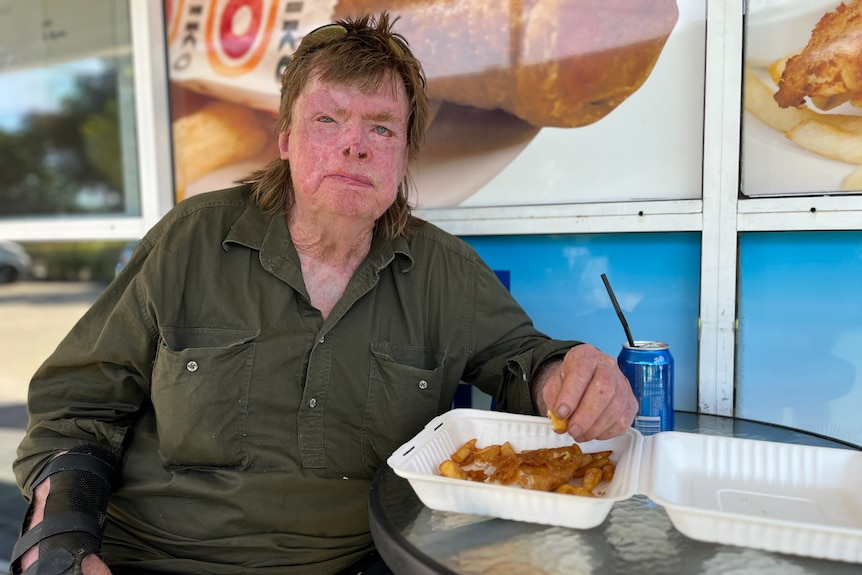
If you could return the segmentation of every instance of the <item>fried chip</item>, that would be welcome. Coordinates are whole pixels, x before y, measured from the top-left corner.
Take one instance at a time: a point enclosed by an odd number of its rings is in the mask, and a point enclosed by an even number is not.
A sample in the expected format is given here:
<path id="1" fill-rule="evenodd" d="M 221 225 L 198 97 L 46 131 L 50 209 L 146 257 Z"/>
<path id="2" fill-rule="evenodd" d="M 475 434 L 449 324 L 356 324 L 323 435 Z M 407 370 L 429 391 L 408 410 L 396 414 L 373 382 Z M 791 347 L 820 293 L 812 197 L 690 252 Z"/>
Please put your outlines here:
<path id="1" fill-rule="evenodd" d="M 474 438 L 464 444 L 454 453 L 452 455 L 451 459 L 457 463 L 461 463 L 465 461 L 475 450 L 476 438 Z"/>
<path id="2" fill-rule="evenodd" d="M 552 428 L 555 432 L 561 433 L 566 431 L 568 427 L 569 422 L 567 418 L 562 418 L 557 415 L 553 410 L 549 409 L 547 411 L 547 417 L 551 420 L 551 424 Z"/>
<path id="3" fill-rule="evenodd" d="M 454 461 L 450 459 L 443 462 L 439 465 L 439 470 L 443 476 L 459 479 L 467 479 L 468 477 L 466 472 Z"/>

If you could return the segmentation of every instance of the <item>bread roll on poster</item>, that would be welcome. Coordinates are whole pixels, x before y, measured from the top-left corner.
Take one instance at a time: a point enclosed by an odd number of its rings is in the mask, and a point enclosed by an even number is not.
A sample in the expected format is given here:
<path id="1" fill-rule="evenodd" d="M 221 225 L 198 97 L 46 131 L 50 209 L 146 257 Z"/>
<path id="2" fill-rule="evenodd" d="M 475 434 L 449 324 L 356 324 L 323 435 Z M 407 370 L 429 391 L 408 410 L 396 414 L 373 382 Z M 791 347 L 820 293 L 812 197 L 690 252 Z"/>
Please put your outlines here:
<path id="1" fill-rule="evenodd" d="M 608 114 L 639 88 L 649 76 L 678 18 L 676 0 L 404 0 L 340 0 L 334 10 L 333 19 L 384 10 L 401 19 L 393 26 L 404 35 L 425 69 L 430 98 L 486 109 L 502 109 L 539 127 L 577 127 L 594 123 Z"/>
<path id="2" fill-rule="evenodd" d="M 173 124 L 175 187 L 176 200 L 180 202 L 185 196 L 189 183 L 224 165 L 256 156 L 269 144 L 274 147 L 274 137 L 270 131 L 262 126 L 254 111 L 244 106 L 222 101 L 213 101 L 177 119 Z"/>

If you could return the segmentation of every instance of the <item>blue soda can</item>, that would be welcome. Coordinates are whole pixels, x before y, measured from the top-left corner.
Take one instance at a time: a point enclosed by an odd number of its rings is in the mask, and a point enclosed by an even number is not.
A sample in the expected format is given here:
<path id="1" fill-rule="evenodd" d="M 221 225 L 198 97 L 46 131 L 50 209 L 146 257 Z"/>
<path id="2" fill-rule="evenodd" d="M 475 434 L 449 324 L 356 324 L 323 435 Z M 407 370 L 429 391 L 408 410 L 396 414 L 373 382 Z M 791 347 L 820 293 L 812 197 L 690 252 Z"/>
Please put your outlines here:
<path id="1" fill-rule="evenodd" d="M 635 347 L 625 343 L 618 357 L 618 365 L 631 384 L 632 389 L 639 403 L 639 408 L 632 426 L 646 436 L 662 431 L 669 431 L 674 429 L 673 391 L 673 380 L 674 362 L 666 343 L 651 341 L 635 341 Z"/>

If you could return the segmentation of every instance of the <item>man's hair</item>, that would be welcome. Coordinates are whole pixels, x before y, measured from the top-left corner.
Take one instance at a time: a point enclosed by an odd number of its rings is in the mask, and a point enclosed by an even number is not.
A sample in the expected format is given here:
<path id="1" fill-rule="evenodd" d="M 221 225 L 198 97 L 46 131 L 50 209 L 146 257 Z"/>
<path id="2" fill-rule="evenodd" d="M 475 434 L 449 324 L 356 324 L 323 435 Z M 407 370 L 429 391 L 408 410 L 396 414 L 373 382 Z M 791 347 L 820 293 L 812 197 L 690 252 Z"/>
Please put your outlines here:
<path id="1" fill-rule="evenodd" d="M 407 94 L 409 113 L 407 131 L 408 161 L 416 160 L 423 140 L 429 113 L 425 77 L 420 63 L 411 52 L 404 37 L 392 31 L 392 26 L 397 19 L 390 21 L 389 13 L 383 12 L 378 15 L 366 15 L 356 18 L 347 18 L 317 29 L 306 35 L 293 55 L 282 76 L 280 108 L 276 127 L 279 134 L 291 126 L 294 105 L 302 91 L 311 79 L 318 78 L 323 82 L 355 86 L 362 90 L 377 91 L 392 73 L 402 80 Z M 270 213 L 276 213 L 290 208 L 295 200 L 289 162 L 280 158 L 242 180 L 251 185 L 252 198 L 261 208 Z M 409 169 L 404 179 L 399 185 L 396 199 L 378 221 L 375 233 L 391 239 L 403 234 L 408 234 L 413 219 L 408 199 L 410 177 Z"/>

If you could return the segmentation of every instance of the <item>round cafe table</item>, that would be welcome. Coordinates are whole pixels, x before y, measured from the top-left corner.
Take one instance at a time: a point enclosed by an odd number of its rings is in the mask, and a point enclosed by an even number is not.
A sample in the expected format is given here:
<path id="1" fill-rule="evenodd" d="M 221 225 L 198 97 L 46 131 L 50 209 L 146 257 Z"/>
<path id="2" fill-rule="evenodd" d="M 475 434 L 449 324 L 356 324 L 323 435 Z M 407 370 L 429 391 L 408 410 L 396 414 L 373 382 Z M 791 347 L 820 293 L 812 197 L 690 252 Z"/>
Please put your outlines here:
<path id="1" fill-rule="evenodd" d="M 369 501 L 371 533 L 381 555 L 395 574 L 500 575 L 709 574 L 803 575 L 808 574 L 860 575 L 862 565 L 797 556 L 698 541 L 684 536 L 673 527 L 663 508 L 641 495 L 616 503 L 603 523 L 594 528 L 583 530 L 432 510 L 421 503 L 407 480 L 396 475 L 389 466 L 383 466 L 373 479 Z M 675 412 L 675 430 L 823 447 L 860 449 L 855 446 L 797 430 L 745 420 L 684 412 Z"/>

